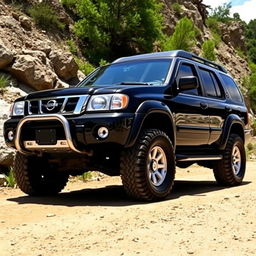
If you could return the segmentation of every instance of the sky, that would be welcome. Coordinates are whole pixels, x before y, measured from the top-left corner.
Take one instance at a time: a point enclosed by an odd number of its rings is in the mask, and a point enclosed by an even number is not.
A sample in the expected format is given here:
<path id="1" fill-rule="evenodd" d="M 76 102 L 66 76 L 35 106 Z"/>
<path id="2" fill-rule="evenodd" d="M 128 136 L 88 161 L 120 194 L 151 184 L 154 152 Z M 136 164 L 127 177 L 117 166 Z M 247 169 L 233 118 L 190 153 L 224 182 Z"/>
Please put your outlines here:
<path id="1" fill-rule="evenodd" d="M 256 0 L 203 0 L 203 3 L 207 5 L 209 5 L 213 8 L 214 8 L 225 3 L 231 2 L 232 6 L 231 11 L 231 15 L 233 15 L 233 13 L 239 13 L 242 20 L 246 21 L 247 23 L 252 19 L 256 19 Z"/>

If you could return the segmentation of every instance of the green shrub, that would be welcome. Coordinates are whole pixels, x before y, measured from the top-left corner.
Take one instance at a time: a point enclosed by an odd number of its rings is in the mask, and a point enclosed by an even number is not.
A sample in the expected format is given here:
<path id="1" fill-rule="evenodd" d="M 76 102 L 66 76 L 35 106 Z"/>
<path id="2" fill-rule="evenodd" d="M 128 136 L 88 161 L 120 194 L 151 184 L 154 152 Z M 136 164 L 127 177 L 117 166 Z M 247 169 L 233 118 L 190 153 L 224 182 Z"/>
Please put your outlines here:
<path id="1" fill-rule="evenodd" d="M 183 9 L 181 5 L 177 3 L 173 3 L 171 6 L 171 8 L 178 14 L 182 14 L 180 13 L 184 10 Z"/>
<path id="2" fill-rule="evenodd" d="M 86 76 L 87 75 L 92 72 L 95 68 L 93 65 L 88 62 L 82 61 L 81 59 L 77 58 L 75 58 L 76 63 L 78 64 L 79 70 L 83 72 Z"/>
<path id="3" fill-rule="evenodd" d="M 109 62 L 103 59 L 101 59 L 99 63 L 99 66 L 104 66 L 108 64 L 109 64 Z"/>
<path id="4" fill-rule="evenodd" d="M 82 176 L 82 180 L 84 181 L 88 181 L 92 179 L 93 177 L 93 175 L 91 171 L 89 171 L 84 173 L 80 176 Z"/>
<path id="5" fill-rule="evenodd" d="M 78 52 L 76 43 L 72 40 L 67 40 L 66 42 L 69 48 L 69 50 L 72 54 L 77 55 L 77 51 Z"/>
<path id="6" fill-rule="evenodd" d="M 4 90 L 4 88 L 5 88 L 10 84 L 10 80 L 6 75 L 0 74 L 0 90 Z"/>
<path id="7" fill-rule="evenodd" d="M 59 21 L 59 19 L 57 15 L 50 5 L 44 2 L 36 4 L 31 8 L 29 9 L 29 13 L 33 19 L 36 24 L 42 28 L 46 30 L 59 30 L 63 31 L 65 27 L 65 25 Z"/>
<path id="8" fill-rule="evenodd" d="M 12 187 L 12 188 L 16 186 L 16 181 L 14 175 L 12 167 L 9 172 L 5 177 L 7 185 L 7 187 Z"/>
<path id="9" fill-rule="evenodd" d="M 250 151 L 254 149 L 254 145 L 252 143 L 248 143 L 247 145 L 247 149 Z"/>
<path id="10" fill-rule="evenodd" d="M 202 51 L 203 51 L 202 53 L 203 57 L 209 60 L 214 61 L 216 60 L 216 55 L 214 50 L 215 48 L 215 42 L 212 40 L 208 40 L 204 42 L 202 46 Z"/>
<path id="11" fill-rule="evenodd" d="M 211 33 L 214 39 L 215 45 L 217 47 L 218 47 L 222 40 L 221 37 L 221 33 L 219 25 L 219 20 L 218 22 L 217 18 L 213 17 L 210 17 L 206 19 L 206 23 L 207 27 L 211 30 Z"/>
<path id="12" fill-rule="evenodd" d="M 191 51 L 192 47 L 195 46 L 195 28 L 194 24 L 190 18 L 184 17 L 176 24 L 175 29 L 175 30 L 172 36 L 166 39 L 163 44 L 163 49 L 166 50 L 171 50 L 180 49 L 188 51 Z"/>

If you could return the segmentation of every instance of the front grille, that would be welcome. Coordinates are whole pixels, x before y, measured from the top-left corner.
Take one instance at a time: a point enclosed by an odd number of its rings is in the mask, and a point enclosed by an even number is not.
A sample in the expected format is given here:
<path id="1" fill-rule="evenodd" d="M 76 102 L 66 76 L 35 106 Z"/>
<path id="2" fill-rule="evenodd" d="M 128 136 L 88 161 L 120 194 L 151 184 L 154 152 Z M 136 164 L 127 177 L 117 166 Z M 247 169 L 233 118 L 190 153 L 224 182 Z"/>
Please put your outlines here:
<path id="1" fill-rule="evenodd" d="M 48 114 L 60 114 L 64 115 L 79 114 L 82 112 L 83 108 L 86 104 L 88 99 L 88 95 L 81 95 L 77 96 L 76 94 L 76 96 L 54 97 L 48 98 L 36 99 L 28 100 L 26 105 L 27 105 L 29 115 Z"/>

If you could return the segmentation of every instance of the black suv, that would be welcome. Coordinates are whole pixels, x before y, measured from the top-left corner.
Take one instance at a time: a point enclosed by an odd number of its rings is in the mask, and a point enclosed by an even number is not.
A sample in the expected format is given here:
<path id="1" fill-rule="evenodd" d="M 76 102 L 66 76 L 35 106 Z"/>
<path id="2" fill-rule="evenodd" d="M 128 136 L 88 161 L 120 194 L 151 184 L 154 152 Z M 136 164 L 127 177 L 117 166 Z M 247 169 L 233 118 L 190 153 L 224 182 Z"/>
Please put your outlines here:
<path id="1" fill-rule="evenodd" d="M 4 135 L 7 145 L 16 148 L 17 152 L 14 163 L 14 172 L 18 185 L 22 191 L 30 195 L 47 195 L 60 192 L 67 183 L 69 175 L 79 175 L 86 171 L 97 170 L 110 175 L 121 175 L 125 191 L 132 197 L 141 200 L 156 200 L 166 197 L 171 191 L 175 175 L 175 166 L 184 167 L 196 163 L 213 169 L 214 175 L 219 184 L 230 186 L 241 184 L 245 173 L 246 160 L 244 146 L 246 134 L 245 126 L 248 122 L 247 110 L 242 96 L 235 82 L 222 66 L 187 52 L 179 50 L 175 51 L 153 53 L 121 58 L 108 65 L 96 69 L 75 87 L 71 88 L 36 92 L 16 100 L 13 105 L 11 118 L 4 123 Z"/>

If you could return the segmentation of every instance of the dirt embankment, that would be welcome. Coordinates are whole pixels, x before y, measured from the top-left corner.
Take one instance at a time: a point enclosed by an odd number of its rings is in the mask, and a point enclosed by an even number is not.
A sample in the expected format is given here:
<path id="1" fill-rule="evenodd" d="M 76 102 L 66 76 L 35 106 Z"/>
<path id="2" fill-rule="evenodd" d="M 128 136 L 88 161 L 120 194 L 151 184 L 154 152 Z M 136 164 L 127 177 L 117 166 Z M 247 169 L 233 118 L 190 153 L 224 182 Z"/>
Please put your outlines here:
<path id="1" fill-rule="evenodd" d="M 177 171 L 176 182 L 173 192 L 165 201 L 153 203 L 139 203 L 128 200 L 123 191 L 119 178 L 111 178 L 85 183 L 70 183 L 62 194 L 55 197 L 47 197 L 39 198 L 26 196 L 17 189 L 0 188 L 0 247 L 2 256 L 47 256 L 52 255 L 57 256 L 114 255 L 200 255 L 205 256 L 218 255 L 227 256 L 256 255 L 256 162 L 248 162 L 247 173 L 243 185 L 237 187 L 227 188 L 221 187 L 216 184 L 211 171 L 200 167 L 195 167 Z"/>

